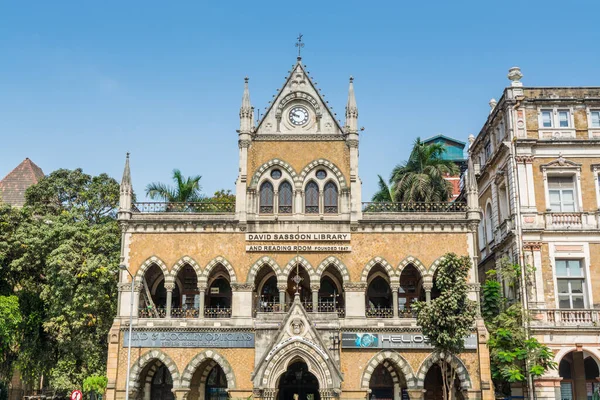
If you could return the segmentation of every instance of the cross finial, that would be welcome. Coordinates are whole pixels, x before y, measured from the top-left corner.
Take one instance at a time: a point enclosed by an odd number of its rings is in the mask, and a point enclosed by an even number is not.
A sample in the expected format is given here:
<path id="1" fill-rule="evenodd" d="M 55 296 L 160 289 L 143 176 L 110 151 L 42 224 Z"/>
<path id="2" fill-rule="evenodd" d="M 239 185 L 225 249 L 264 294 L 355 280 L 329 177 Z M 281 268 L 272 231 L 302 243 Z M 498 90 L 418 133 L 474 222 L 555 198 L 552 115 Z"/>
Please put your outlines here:
<path id="1" fill-rule="evenodd" d="M 297 42 L 294 46 L 298 47 L 298 60 L 302 59 L 301 58 L 301 50 L 304 46 L 304 43 L 302 42 L 303 34 L 302 36 L 301 32 L 297 38 Z"/>

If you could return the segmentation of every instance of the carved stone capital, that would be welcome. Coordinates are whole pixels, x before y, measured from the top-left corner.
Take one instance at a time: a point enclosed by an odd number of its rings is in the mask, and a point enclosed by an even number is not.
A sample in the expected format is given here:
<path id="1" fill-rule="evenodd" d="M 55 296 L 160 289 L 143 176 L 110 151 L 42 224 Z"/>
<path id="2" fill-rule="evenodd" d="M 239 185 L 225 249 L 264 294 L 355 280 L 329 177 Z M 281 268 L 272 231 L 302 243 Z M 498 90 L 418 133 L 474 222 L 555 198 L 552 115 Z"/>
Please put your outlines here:
<path id="1" fill-rule="evenodd" d="M 311 291 L 318 291 L 320 288 L 320 284 L 311 284 L 310 287 Z"/>
<path id="2" fill-rule="evenodd" d="M 199 292 L 204 293 L 207 289 L 207 284 L 205 283 L 199 283 L 197 286 L 197 287 L 199 291 Z"/>
<path id="3" fill-rule="evenodd" d="M 471 291 L 475 292 L 479 292 L 481 288 L 481 285 L 478 283 L 469 283 L 468 285 Z"/>
<path id="4" fill-rule="evenodd" d="M 400 288 L 400 284 L 390 284 L 390 288 L 393 292 L 395 291 L 397 292 Z"/>
<path id="5" fill-rule="evenodd" d="M 350 292 L 361 292 L 365 291 L 367 287 L 367 283 L 363 282 L 345 282 L 343 286 L 345 291 Z"/>
<path id="6" fill-rule="evenodd" d="M 175 283 L 171 282 L 168 282 L 164 284 L 165 289 L 168 291 L 173 291 L 175 287 Z"/>
<path id="7" fill-rule="evenodd" d="M 134 292 L 140 293 L 143 288 L 143 287 L 142 283 L 135 283 L 134 286 Z"/>
<path id="8" fill-rule="evenodd" d="M 248 148 L 250 146 L 251 142 L 251 140 L 239 140 L 238 143 L 240 149 L 243 148 Z"/>
<path id="9" fill-rule="evenodd" d="M 289 286 L 285 283 L 283 284 L 277 284 L 277 287 L 280 292 L 282 291 L 286 291 L 288 287 Z"/>
<path id="10" fill-rule="evenodd" d="M 431 282 L 424 282 L 422 285 L 423 289 L 426 291 L 431 291 L 433 288 L 433 283 Z"/>
<path id="11" fill-rule="evenodd" d="M 190 389 L 173 388 L 172 391 L 176 400 L 187 400 L 188 396 L 190 392 Z"/>
<path id="12" fill-rule="evenodd" d="M 524 250 L 533 251 L 541 251 L 542 242 L 524 242 L 523 245 Z"/>
<path id="13" fill-rule="evenodd" d="M 254 289 L 254 284 L 250 283 L 235 283 L 231 284 L 232 291 L 239 292 L 252 292 Z"/>
<path id="14" fill-rule="evenodd" d="M 515 161 L 518 163 L 524 163 L 529 164 L 533 163 L 534 157 L 532 156 L 515 156 Z"/>
<path id="15" fill-rule="evenodd" d="M 346 141 L 348 147 L 353 148 L 358 148 L 359 146 L 359 140 L 350 139 Z"/>

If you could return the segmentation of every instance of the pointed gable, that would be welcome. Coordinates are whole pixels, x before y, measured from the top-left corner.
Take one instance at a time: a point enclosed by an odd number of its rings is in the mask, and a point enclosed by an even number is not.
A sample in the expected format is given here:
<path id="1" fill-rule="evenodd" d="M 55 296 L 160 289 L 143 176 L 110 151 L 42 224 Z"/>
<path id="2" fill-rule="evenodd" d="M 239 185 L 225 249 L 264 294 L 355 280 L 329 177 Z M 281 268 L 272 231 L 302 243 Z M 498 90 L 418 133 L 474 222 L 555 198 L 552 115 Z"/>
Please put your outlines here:
<path id="1" fill-rule="evenodd" d="M 342 139 L 343 130 L 335 115 L 328 106 L 310 78 L 299 58 L 281 89 L 274 100 L 270 105 L 255 131 L 255 138 L 260 140 L 262 135 L 306 135 L 306 139 L 310 140 L 311 135 L 325 135 L 337 136 Z M 307 112 L 306 123 L 303 117 L 303 109 Z M 294 120 L 294 111 L 297 112 L 298 118 Z"/>
<path id="2" fill-rule="evenodd" d="M 0 181 L 0 201 L 16 207 L 22 207 L 25 202 L 25 191 L 32 185 L 36 184 L 44 175 L 43 170 L 39 167 L 28 158 L 27 158 L 22 162 Z"/>

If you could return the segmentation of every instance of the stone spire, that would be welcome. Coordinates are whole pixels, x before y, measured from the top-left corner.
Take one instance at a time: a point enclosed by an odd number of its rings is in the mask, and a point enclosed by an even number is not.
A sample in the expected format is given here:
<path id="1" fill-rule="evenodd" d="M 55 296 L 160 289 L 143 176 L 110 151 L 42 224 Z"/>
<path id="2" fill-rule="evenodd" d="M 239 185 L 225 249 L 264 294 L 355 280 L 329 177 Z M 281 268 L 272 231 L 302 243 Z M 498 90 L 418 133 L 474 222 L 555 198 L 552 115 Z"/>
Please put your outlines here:
<path id="1" fill-rule="evenodd" d="M 249 79 L 245 76 L 244 90 L 242 100 L 242 104 L 240 110 L 240 133 L 250 133 L 252 129 L 253 125 L 253 108 L 251 104 L 248 83 Z"/>
<path id="2" fill-rule="evenodd" d="M 346 129 L 346 133 L 358 133 L 358 110 L 354 92 L 353 77 L 351 76 L 349 80 L 349 86 L 348 99 L 346 107 L 346 123 L 345 125 Z"/>
<path id="3" fill-rule="evenodd" d="M 133 192 L 131 178 L 129 158 L 129 153 L 127 153 L 125 165 L 122 180 L 120 186 L 119 213 L 119 219 L 124 218 L 128 219 L 131 215 L 132 195 Z"/>

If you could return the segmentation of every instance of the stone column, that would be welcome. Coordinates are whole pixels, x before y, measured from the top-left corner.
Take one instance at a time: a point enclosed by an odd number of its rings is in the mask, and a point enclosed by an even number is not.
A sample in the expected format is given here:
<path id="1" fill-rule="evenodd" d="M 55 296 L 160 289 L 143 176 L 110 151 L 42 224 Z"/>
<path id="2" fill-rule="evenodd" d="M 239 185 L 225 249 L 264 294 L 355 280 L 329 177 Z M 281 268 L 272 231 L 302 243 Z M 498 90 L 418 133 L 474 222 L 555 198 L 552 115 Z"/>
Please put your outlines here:
<path id="1" fill-rule="evenodd" d="M 287 288 L 287 284 L 283 283 L 285 284 L 279 284 L 277 285 L 279 292 L 279 301 L 280 311 L 285 311 L 286 297 Z"/>
<path id="2" fill-rule="evenodd" d="M 204 313 L 205 307 L 205 294 L 207 287 L 205 283 L 201 283 L 203 284 L 198 284 L 199 297 L 199 301 L 198 312 L 199 313 L 198 318 L 203 319 L 205 316 L 205 311 Z"/>
<path id="3" fill-rule="evenodd" d="M 175 283 L 169 282 L 164 285 L 167 292 L 166 305 L 166 318 L 171 318 L 172 298 L 172 293 L 175 287 Z"/>
<path id="4" fill-rule="evenodd" d="M 318 312 L 318 294 L 320 286 L 319 284 L 311 284 L 312 300 L 312 304 L 313 312 Z"/>
<path id="5" fill-rule="evenodd" d="M 363 282 L 348 282 L 344 283 L 345 299 L 346 314 L 346 318 L 365 318 L 366 313 L 365 302 L 365 293 L 367 286 L 367 284 Z"/>
<path id="6" fill-rule="evenodd" d="M 232 318 L 251 318 L 252 316 L 253 295 L 254 285 L 252 284 L 241 283 L 239 284 L 233 283 L 235 284 L 231 284 L 232 292 Z"/>
<path id="7" fill-rule="evenodd" d="M 433 282 L 424 282 L 422 286 L 425 291 L 425 296 L 427 304 L 428 303 L 431 301 L 431 294 L 433 287 Z"/>
<path id="8" fill-rule="evenodd" d="M 422 389 L 408 389 L 406 390 L 409 396 L 410 400 L 423 400 L 424 398 L 424 392 L 426 392 Z"/>
<path id="9" fill-rule="evenodd" d="M 529 288 L 528 299 L 534 308 L 544 308 L 545 303 L 544 292 L 544 282 L 542 272 L 542 256 L 541 252 L 542 242 L 523 242 L 523 248 L 526 266 L 530 266 L 535 269 L 532 275 L 533 286 Z"/>
<path id="10" fill-rule="evenodd" d="M 583 352 L 580 347 L 578 350 L 572 353 L 573 357 L 573 385 L 578 398 L 585 398 L 586 388 L 586 379 L 585 375 L 584 362 Z"/>
<path id="11" fill-rule="evenodd" d="M 393 310 L 393 318 L 398 318 L 398 299 L 399 285 L 395 284 L 391 285 L 390 286 L 393 297 L 393 302 L 392 306 Z"/>
<path id="12" fill-rule="evenodd" d="M 300 190 L 294 190 L 294 207 L 293 211 L 294 215 L 300 215 L 303 211 L 302 202 L 303 204 L 302 191 Z"/>

